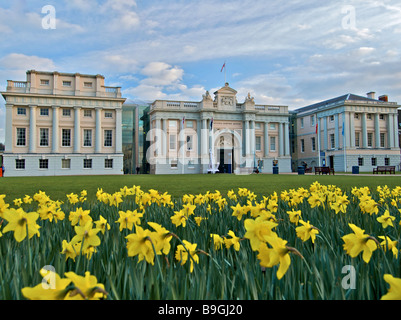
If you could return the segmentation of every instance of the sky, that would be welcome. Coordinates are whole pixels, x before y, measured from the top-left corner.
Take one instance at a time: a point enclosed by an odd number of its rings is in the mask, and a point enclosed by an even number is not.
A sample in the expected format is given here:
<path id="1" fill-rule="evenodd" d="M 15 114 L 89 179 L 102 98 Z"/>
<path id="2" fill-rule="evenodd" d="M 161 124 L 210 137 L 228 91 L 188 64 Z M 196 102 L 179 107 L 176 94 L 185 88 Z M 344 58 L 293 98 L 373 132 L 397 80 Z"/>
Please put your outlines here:
<path id="1" fill-rule="evenodd" d="M 237 99 L 240 104 L 250 92 L 258 105 L 287 105 L 291 110 L 349 93 L 365 96 L 367 92 L 373 91 L 380 95 L 388 95 L 390 101 L 401 104 L 401 2 L 397 0 L 328 0 L 324 1 L 312 0 L 142 0 L 0 0 L 0 91 L 6 91 L 7 80 L 26 81 L 26 70 L 31 70 L 104 75 L 107 86 L 121 86 L 123 97 L 131 101 L 153 101 L 157 99 L 200 101 L 207 90 L 212 94 L 226 82 L 238 92 Z M 4 142 L 5 101 L 0 97 L 0 142 Z"/>

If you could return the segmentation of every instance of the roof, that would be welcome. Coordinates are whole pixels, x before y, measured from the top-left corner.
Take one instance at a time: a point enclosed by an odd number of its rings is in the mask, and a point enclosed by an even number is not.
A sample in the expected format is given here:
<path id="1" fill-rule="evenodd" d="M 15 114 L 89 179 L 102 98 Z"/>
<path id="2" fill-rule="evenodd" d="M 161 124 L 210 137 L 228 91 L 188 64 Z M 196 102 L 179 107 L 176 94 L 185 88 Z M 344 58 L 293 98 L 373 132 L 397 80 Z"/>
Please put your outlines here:
<path id="1" fill-rule="evenodd" d="M 377 101 L 379 100 L 372 99 L 365 97 L 349 93 L 332 99 L 327 100 L 307 106 L 295 110 L 296 113 L 304 112 L 322 107 L 335 103 L 339 102 L 343 102 L 351 100 L 352 101 Z"/>

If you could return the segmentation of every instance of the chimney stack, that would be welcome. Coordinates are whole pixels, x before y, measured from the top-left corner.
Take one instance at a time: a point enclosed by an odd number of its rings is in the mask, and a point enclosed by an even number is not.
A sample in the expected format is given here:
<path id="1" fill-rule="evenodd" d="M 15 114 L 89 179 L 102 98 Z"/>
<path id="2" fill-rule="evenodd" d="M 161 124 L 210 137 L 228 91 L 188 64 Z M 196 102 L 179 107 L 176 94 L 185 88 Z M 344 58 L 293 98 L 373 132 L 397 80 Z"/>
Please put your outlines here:
<path id="1" fill-rule="evenodd" d="M 379 101 L 388 102 L 388 96 L 387 95 L 383 95 L 379 97 Z"/>
<path id="2" fill-rule="evenodd" d="M 374 101 L 375 97 L 375 92 L 369 92 L 368 94 L 367 92 L 367 96 L 369 99 L 373 99 Z"/>

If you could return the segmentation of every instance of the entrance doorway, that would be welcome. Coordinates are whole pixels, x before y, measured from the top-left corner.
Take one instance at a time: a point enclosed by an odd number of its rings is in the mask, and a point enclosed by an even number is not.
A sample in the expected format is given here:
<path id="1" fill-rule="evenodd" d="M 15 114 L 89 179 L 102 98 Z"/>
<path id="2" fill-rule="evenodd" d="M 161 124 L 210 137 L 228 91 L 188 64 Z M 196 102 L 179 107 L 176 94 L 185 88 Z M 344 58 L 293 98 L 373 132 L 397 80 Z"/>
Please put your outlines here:
<path id="1" fill-rule="evenodd" d="M 219 173 L 226 173 L 231 174 L 233 173 L 234 163 L 234 149 L 218 149 L 219 161 L 219 165 L 218 170 L 219 168 Z"/>
<path id="2" fill-rule="evenodd" d="M 334 169 L 334 156 L 330 156 L 329 159 L 329 167 L 332 169 Z"/>

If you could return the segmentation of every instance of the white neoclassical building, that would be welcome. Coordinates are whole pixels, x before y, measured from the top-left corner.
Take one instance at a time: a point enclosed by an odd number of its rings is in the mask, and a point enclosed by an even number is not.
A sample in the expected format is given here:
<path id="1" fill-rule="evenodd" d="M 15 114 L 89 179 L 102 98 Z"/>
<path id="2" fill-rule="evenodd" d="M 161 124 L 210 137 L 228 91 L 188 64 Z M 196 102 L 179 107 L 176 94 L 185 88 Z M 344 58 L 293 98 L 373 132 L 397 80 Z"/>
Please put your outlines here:
<path id="1" fill-rule="evenodd" d="M 216 171 L 226 173 L 251 173 L 255 168 L 264 173 L 291 172 L 290 142 L 289 135 L 289 114 L 287 106 L 279 106 L 259 105 L 255 104 L 254 99 L 248 95 L 242 104 L 237 101 L 237 92 L 227 84 L 214 93 L 214 99 L 207 91 L 200 102 L 190 101 L 178 101 L 156 100 L 150 105 L 149 116 L 150 128 L 147 139 L 151 142 L 147 152 L 147 157 L 150 164 L 150 173 L 157 174 L 177 174 L 206 173 Z"/>
<path id="2" fill-rule="evenodd" d="M 4 158 L 5 176 L 38 176 L 73 175 L 123 174 L 122 129 L 122 106 L 125 100 L 121 95 L 121 88 L 105 86 L 105 78 L 100 75 L 88 75 L 53 72 L 42 72 L 31 70 L 27 72 L 27 81 L 8 81 L 6 92 L 1 92 L 6 102 L 6 134 Z"/>
<path id="3" fill-rule="evenodd" d="M 298 109 L 293 112 L 294 140 L 292 155 L 295 166 L 300 165 L 304 162 L 310 167 L 326 165 L 340 172 L 351 172 L 354 167 L 359 167 L 360 171 L 370 172 L 378 166 L 395 166 L 399 170 L 401 160 L 400 153 L 398 123 L 398 111 L 399 105 L 395 102 L 388 102 L 388 96 L 383 95 L 376 99 L 374 92 L 369 92 L 366 97 L 353 94 L 347 94 Z"/>

